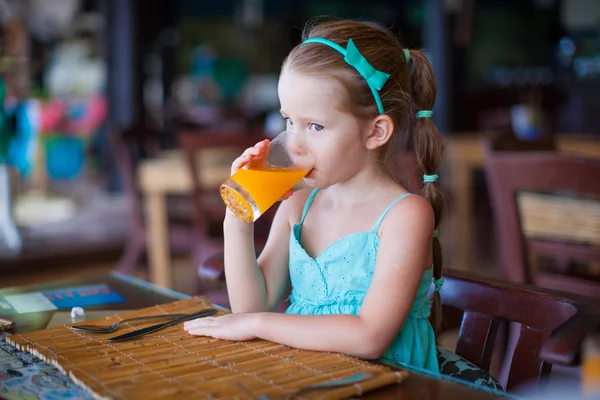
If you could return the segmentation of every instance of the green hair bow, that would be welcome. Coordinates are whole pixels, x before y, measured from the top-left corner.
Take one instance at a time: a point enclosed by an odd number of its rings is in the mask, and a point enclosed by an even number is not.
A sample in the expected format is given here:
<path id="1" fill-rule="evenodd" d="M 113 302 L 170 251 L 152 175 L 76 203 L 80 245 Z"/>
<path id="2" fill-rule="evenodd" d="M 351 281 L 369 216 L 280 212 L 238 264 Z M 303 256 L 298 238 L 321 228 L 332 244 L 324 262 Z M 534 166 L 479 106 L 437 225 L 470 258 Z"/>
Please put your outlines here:
<path id="1" fill-rule="evenodd" d="M 329 40 L 321 38 L 309 38 L 302 43 L 302 45 L 309 43 L 319 43 L 331 47 L 343 55 L 344 55 L 344 61 L 357 70 L 361 76 L 365 79 L 374 97 L 379 113 L 384 114 L 383 106 L 380 99 L 379 92 L 386 82 L 390 75 L 374 68 L 360 52 L 352 40 L 351 38 L 348 42 L 346 49 L 335 43 Z"/>

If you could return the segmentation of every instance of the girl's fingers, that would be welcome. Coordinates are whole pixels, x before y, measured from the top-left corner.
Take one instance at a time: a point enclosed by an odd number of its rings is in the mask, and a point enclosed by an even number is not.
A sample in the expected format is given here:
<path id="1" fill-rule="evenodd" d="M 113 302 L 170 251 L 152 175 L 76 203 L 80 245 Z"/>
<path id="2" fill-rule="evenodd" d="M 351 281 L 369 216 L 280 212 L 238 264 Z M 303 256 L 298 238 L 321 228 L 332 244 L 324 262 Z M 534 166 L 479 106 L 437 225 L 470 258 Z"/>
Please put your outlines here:
<path id="1" fill-rule="evenodd" d="M 236 159 L 232 164 L 232 175 L 240 169 L 249 164 L 250 162 L 250 156 L 248 155 L 243 155 Z"/>
<path id="2" fill-rule="evenodd" d="M 268 157 L 269 151 L 269 143 L 268 139 L 258 143 L 253 149 L 251 153 L 251 157 L 249 167 L 253 167 L 257 168 L 261 167 L 265 165 Z"/>
<path id="3" fill-rule="evenodd" d="M 265 163 L 268 156 L 269 144 L 270 142 L 267 138 L 254 146 L 246 149 L 241 156 L 236 159 L 232 164 L 231 173 L 232 175 L 240 169 L 246 166 L 255 167 L 260 167 Z"/>
<path id="4" fill-rule="evenodd" d="M 268 146 L 269 142 L 270 143 L 269 139 L 264 139 L 264 140 L 257 143 L 254 147 L 260 147 L 258 148 Z"/>
<path id="5" fill-rule="evenodd" d="M 210 327 L 203 327 L 201 328 L 196 328 L 191 330 L 187 330 L 188 334 L 198 336 L 214 336 L 211 334 L 212 330 Z"/>

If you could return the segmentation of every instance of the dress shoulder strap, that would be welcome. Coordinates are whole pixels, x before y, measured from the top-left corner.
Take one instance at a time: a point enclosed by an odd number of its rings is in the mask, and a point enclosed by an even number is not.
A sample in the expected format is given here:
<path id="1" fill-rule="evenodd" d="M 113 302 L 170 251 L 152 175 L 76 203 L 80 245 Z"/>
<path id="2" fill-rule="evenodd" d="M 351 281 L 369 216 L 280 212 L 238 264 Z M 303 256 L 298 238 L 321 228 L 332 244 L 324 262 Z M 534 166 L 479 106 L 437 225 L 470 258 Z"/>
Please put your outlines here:
<path id="1" fill-rule="evenodd" d="M 383 220 L 391 208 L 397 203 L 403 199 L 411 195 L 411 193 L 405 193 L 396 199 L 385 209 L 376 222 L 373 229 L 373 232 L 377 232 Z"/>
<path id="2" fill-rule="evenodd" d="M 319 190 L 320 189 L 313 189 L 307 198 L 303 211 L 300 222 L 300 225 L 302 225 L 309 210 L 314 198 Z"/>

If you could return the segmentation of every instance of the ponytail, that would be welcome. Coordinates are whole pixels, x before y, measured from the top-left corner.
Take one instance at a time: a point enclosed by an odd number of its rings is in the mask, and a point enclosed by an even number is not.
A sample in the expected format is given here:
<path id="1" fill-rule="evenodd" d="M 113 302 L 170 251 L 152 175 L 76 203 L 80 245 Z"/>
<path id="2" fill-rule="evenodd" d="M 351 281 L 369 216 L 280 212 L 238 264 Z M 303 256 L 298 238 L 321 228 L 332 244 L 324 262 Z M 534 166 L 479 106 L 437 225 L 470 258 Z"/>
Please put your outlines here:
<path id="1" fill-rule="evenodd" d="M 442 282 L 443 273 L 441 248 L 437 233 L 437 228 L 444 211 L 444 199 L 437 181 L 437 174 L 441 165 L 443 154 L 443 140 L 431 118 L 433 108 L 437 93 L 437 88 L 433 70 L 425 54 L 420 51 L 404 49 L 407 61 L 412 61 L 413 65 L 411 76 L 411 92 L 414 109 L 408 138 L 420 167 L 424 174 L 422 195 L 431 203 L 435 217 L 435 229 L 432 248 L 433 254 L 433 273 L 435 285 L 432 301 L 432 309 L 430 319 L 436 333 L 440 331 L 442 314 L 439 288 Z"/>

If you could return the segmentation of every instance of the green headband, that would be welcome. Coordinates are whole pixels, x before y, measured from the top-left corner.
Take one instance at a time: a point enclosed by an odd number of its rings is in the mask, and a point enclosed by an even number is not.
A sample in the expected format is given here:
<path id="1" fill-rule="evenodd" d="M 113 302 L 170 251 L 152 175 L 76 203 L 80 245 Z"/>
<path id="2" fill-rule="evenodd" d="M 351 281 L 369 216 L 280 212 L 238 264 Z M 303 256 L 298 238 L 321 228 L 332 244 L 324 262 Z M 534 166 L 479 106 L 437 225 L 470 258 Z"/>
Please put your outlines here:
<path id="1" fill-rule="evenodd" d="M 329 40 L 321 38 L 311 38 L 304 41 L 302 45 L 309 43 L 319 43 L 333 48 L 344 56 L 344 61 L 357 70 L 361 76 L 365 79 L 374 97 L 379 113 L 384 115 L 384 110 L 379 93 L 385 83 L 390 75 L 376 69 L 372 66 L 369 63 L 359 51 L 351 39 L 348 42 L 346 49 L 335 43 Z"/>

